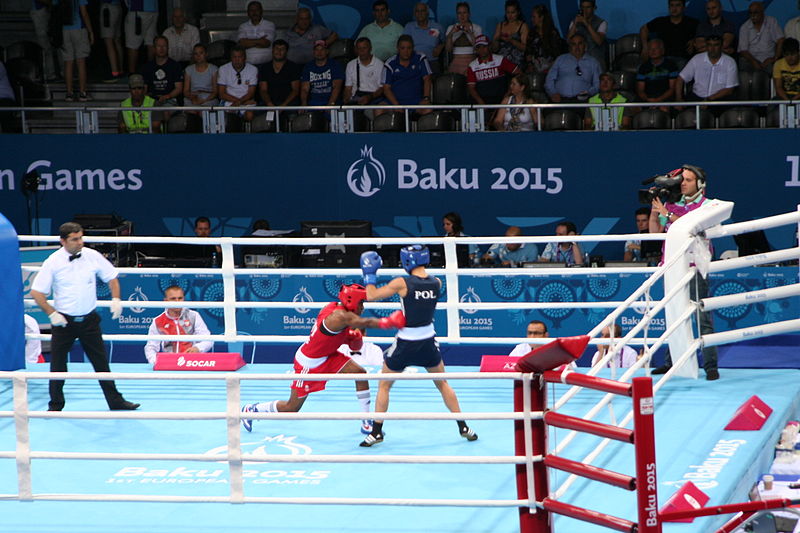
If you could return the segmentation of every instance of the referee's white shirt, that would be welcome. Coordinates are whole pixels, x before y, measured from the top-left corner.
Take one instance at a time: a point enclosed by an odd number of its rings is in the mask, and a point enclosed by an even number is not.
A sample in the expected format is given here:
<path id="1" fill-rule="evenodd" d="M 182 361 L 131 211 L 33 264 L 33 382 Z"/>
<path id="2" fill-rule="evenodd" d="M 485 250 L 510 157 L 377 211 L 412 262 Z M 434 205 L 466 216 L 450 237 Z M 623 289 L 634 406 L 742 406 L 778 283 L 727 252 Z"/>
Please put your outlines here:
<path id="1" fill-rule="evenodd" d="M 31 288 L 46 295 L 53 293 L 54 307 L 58 312 L 73 316 L 85 315 L 92 312 L 96 306 L 96 277 L 107 283 L 118 276 L 118 271 L 107 259 L 98 252 L 92 249 L 84 247 L 81 251 L 81 256 L 72 261 L 69 260 L 70 254 L 62 247 L 47 258 L 42 265 L 41 269 L 34 280 Z"/>

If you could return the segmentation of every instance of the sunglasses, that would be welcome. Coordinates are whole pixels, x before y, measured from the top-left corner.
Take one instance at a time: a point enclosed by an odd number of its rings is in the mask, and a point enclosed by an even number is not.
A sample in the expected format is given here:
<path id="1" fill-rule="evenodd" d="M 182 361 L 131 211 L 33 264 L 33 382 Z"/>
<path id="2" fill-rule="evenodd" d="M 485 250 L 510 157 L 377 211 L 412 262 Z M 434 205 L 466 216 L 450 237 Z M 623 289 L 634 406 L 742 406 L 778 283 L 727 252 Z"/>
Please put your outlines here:
<path id="1" fill-rule="evenodd" d="M 581 76 L 582 76 L 582 71 L 579 65 L 577 65 L 575 69 L 576 75 Z"/>
<path id="2" fill-rule="evenodd" d="M 237 82 L 238 85 L 241 85 L 242 83 L 241 74 L 240 72 L 236 72 Z"/>

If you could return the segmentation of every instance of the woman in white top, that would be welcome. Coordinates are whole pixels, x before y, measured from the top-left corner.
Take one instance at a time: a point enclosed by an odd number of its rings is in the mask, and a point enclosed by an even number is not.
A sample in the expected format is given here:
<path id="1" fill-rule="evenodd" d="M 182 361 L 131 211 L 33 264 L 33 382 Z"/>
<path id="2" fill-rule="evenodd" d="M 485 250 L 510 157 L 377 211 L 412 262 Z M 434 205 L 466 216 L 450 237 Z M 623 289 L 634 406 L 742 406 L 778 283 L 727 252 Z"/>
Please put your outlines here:
<path id="1" fill-rule="evenodd" d="M 475 57 L 474 48 L 475 38 L 483 33 L 482 29 L 479 25 L 475 24 L 470 21 L 470 5 L 466 2 L 458 2 L 456 8 L 457 22 L 447 28 L 445 45 L 447 50 L 451 55 L 451 59 L 448 68 L 449 72 L 465 75 L 468 65 Z"/>
<path id="2" fill-rule="evenodd" d="M 213 106 L 218 104 L 217 96 L 218 92 L 217 83 L 218 66 L 208 63 L 207 58 L 207 51 L 205 45 L 199 43 L 193 47 L 193 64 L 188 66 L 185 70 L 183 93 L 185 101 L 185 105 L 202 106 Z"/>
<path id="3" fill-rule="evenodd" d="M 504 131 L 531 131 L 536 129 L 537 119 L 536 109 L 528 108 L 500 108 L 498 113 L 494 121 L 494 125 L 497 130 Z M 509 89 L 511 93 L 503 102 L 505 104 L 531 104 L 536 103 L 530 95 L 530 79 L 528 75 L 520 73 L 516 75 L 510 83 Z"/>

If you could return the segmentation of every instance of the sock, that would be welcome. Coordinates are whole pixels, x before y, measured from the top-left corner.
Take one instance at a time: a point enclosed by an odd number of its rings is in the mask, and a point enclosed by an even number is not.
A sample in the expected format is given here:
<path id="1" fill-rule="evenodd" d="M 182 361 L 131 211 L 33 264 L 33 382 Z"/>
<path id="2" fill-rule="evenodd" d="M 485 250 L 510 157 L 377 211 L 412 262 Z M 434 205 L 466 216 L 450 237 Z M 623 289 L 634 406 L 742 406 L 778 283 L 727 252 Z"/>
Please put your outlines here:
<path id="1" fill-rule="evenodd" d="M 277 412 L 277 400 L 270 402 L 262 402 L 255 404 L 255 412 L 266 412 L 268 413 L 273 412 Z"/>
<path id="2" fill-rule="evenodd" d="M 468 427 L 465 421 L 461 420 L 457 420 L 456 422 L 457 422 L 459 429 L 460 432 L 463 433 L 467 431 L 468 431 Z"/>
<path id="3" fill-rule="evenodd" d="M 381 435 L 382 431 L 383 422 L 374 422 L 373 425 L 373 429 L 371 434 L 376 437 L 380 435 Z"/>
<path id="4" fill-rule="evenodd" d="M 360 405 L 363 412 L 370 412 L 370 403 L 371 405 L 370 391 L 369 389 L 361 391 L 356 391 L 356 395 Z"/>

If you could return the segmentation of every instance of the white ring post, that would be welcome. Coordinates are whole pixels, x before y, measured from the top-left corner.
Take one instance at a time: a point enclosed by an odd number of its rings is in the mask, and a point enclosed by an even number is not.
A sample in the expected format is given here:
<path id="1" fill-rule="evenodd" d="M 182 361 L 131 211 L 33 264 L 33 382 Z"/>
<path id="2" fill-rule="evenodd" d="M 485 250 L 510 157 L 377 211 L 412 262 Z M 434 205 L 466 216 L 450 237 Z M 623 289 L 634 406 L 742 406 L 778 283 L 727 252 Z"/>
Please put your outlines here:
<path id="1" fill-rule="evenodd" d="M 224 323 L 225 327 L 224 334 L 227 343 L 235 342 L 237 333 L 236 314 L 236 306 L 235 277 L 234 272 L 235 264 L 233 252 L 233 246 L 231 238 L 221 238 L 222 262 L 222 271 L 224 302 Z"/>
<path id="2" fill-rule="evenodd" d="M 241 428 L 240 394 L 240 382 L 238 374 L 230 373 L 225 376 L 226 387 L 227 411 L 226 420 L 227 424 L 228 458 L 230 477 L 230 489 L 231 503 L 244 503 L 244 490 L 240 426 Z"/>
<path id="3" fill-rule="evenodd" d="M 445 270 L 447 302 L 459 302 L 459 280 L 457 258 L 455 238 L 449 237 L 444 239 L 445 265 Z M 457 342 L 460 338 L 459 309 L 456 307 L 447 307 L 447 326 L 448 336 L 453 342 Z"/>
<path id="4" fill-rule="evenodd" d="M 14 416 L 16 433 L 16 458 L 19 499 L 23 501 L 33 501 L 32 492 L 29 419 L 27 395 L 28 391 L 27 380 L 24 375 L 16 375 L 12 377 L 13 387 Z"/>

